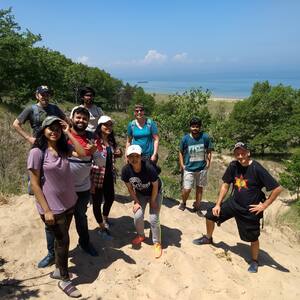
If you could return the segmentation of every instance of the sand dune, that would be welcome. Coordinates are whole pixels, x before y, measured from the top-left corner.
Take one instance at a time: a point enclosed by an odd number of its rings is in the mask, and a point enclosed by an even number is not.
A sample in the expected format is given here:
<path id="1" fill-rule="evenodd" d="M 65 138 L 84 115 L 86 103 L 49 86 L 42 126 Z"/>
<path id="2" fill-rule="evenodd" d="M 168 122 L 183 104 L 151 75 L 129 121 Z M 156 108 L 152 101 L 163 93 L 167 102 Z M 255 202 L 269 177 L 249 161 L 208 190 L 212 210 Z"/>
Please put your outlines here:
<path id="1" fill-rule="evenodd" d="M 80 251 L 77 247 L 77 235 L 73 222 L 71 230 L 70 272 L 75 274 L 73 280 L 83 294 L 82 299 L 254 299 L 299 299 L 300 295 L 299 281 L 300 275 L 300 246 L 277 228 L 266 226 L 262 233 L 261 240 L 262 250 L 260 260 L 261 265 L 257 274 L 251 274 L 247 272 L 249 253 L 248 245 L 239 240 L 234 221 L 230 221 L 215 231 L 215 246 L 194 246 L 191 241 L 205 231 L 205 223 L 203 219 L 187 210 L 182 212 L 177 209 L 175 200 L 165 200 L 162 208 L 161 217 L 163 244 L 163 256 L 159 259 L 154 259 L 152 242 L 148 238 L 141 249 L 133 249 L 130 242 L 134 235 L 134 229 L 130 203 L 127 197 L 119 196 L 112 209 L 111 215 L 113 223 L 112 231 L 115 238 L 112 242 L 103 241 L 96 233 L 96 224 L 90 207 L 88 213 L 91 239 L 100 253 L 99 257 L 93 258 Z M 45 253 L 45 242 L 43 226 L 35 208 L 32 197 L 25 195 L 11 199 L 8 204 L 2 204 L 0 212 L 0 232 L 1 236 L 0 253 L 1 264 L 0 275 L 0 299 L 69 299 L 57 288 L 57 281 L 48 277 L 53 267 L 42 269 L 36 267 L 37 262 Z M 278 209 L 281 202 L 274 203 L 274 209 Z M 269 218 L 275 214 L 270 209 Z M 149 234 L 149 222 L 145 233 Z M 272 225 L 272 219 L 267 222 Z"/>

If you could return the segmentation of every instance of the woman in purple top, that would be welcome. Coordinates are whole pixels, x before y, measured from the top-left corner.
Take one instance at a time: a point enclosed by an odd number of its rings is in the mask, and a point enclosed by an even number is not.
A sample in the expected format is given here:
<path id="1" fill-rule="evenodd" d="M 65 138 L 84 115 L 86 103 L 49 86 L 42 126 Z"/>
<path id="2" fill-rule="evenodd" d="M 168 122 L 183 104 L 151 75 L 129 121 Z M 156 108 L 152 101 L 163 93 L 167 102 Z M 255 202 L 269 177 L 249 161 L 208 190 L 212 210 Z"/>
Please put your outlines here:
<path id="1" fill-rule="evenodd" d="M 69 235 L 68 231 L 73 215 L 73 207 L 75 206 L 77 198 L 71 173 L 68 159 L 66 158 L 76 152 L 78 156 L 85 156 L 85 150 L 77 141 L 70 132 L 69 124 L 54 116 L 49 116 L 43 121 L 41 129 L 37 135 L 35 143 L 29 153 L 27 165 L 30 176 L 31 187 L 36 199 L 37 207 L 42 219 L 50 231 L 52 231 L 55 237 L 55 258 L 56 270 L 49 275 L 55 279 L 61 279 L 58 285 L 69 297 L 80 297 L 80 293 L 70 280 L 68 270 Z M 69 138 L 74 146 L 74 149 L 67 144 L 65 135 Z"/>

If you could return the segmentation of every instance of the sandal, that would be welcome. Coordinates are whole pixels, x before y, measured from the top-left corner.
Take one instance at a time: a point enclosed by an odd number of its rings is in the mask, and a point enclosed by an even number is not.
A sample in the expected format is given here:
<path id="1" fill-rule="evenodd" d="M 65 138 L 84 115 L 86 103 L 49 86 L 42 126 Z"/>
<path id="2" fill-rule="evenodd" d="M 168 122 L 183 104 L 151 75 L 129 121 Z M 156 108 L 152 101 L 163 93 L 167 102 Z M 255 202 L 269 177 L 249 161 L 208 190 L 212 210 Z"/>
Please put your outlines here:
<path id="1" fill-rule="evenodd" d="M 55 275 L 55 274 L 54 270 L 53 272 L 50 272 L 49 277 L 53 279 L 59 280 L 63 280 L 62 279 L 61 275 Z M 75 275 L 74 273 L 69 273 L 69 278 L 72 279 Z"/>
<path id="2" fill-rule="evenodd" d="M 182 211 L 184 211 L 186 208 L 186 204 L 182 202 L 182 203 L 179 204 L 178 209 Z"/>
<path id="3" fill-rule="evenodd" d="M 58 283 L 58 287 L 68 296 L 73 298 L 77 298 L 81 297 L 81 294 L 79 290 L 73 285 L 71 281 L 69 281 L 69 283 L 64 287 L 61 286 L 62 281 L 59 281 Z"/>

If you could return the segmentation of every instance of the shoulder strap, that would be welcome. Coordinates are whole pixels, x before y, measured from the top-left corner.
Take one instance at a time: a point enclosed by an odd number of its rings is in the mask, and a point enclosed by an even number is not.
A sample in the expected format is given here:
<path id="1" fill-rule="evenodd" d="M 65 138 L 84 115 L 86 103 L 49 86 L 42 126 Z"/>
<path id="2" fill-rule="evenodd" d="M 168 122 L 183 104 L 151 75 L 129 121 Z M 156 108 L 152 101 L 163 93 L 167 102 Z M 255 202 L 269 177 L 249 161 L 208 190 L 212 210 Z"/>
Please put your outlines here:
<path id="1" fill-rule="evenodd" d="M 33 104 L 31 107 L 33 112 L 34 123 L 39 124 L 40 122 L 40 117 L 38 108 L 37 104 Z"/>

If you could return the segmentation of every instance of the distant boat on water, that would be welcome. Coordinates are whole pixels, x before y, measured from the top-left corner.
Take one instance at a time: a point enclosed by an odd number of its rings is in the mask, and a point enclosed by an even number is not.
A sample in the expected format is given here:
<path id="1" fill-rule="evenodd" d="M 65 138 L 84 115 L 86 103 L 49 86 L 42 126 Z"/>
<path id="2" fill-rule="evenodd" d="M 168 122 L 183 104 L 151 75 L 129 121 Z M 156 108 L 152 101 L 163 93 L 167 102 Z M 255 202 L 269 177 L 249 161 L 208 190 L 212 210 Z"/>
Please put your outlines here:
<path id="1" fill-rule="evenodd" d="M 144 83 L 148 83 L 148 81 L 137 81 L 138 84 Z"/>

